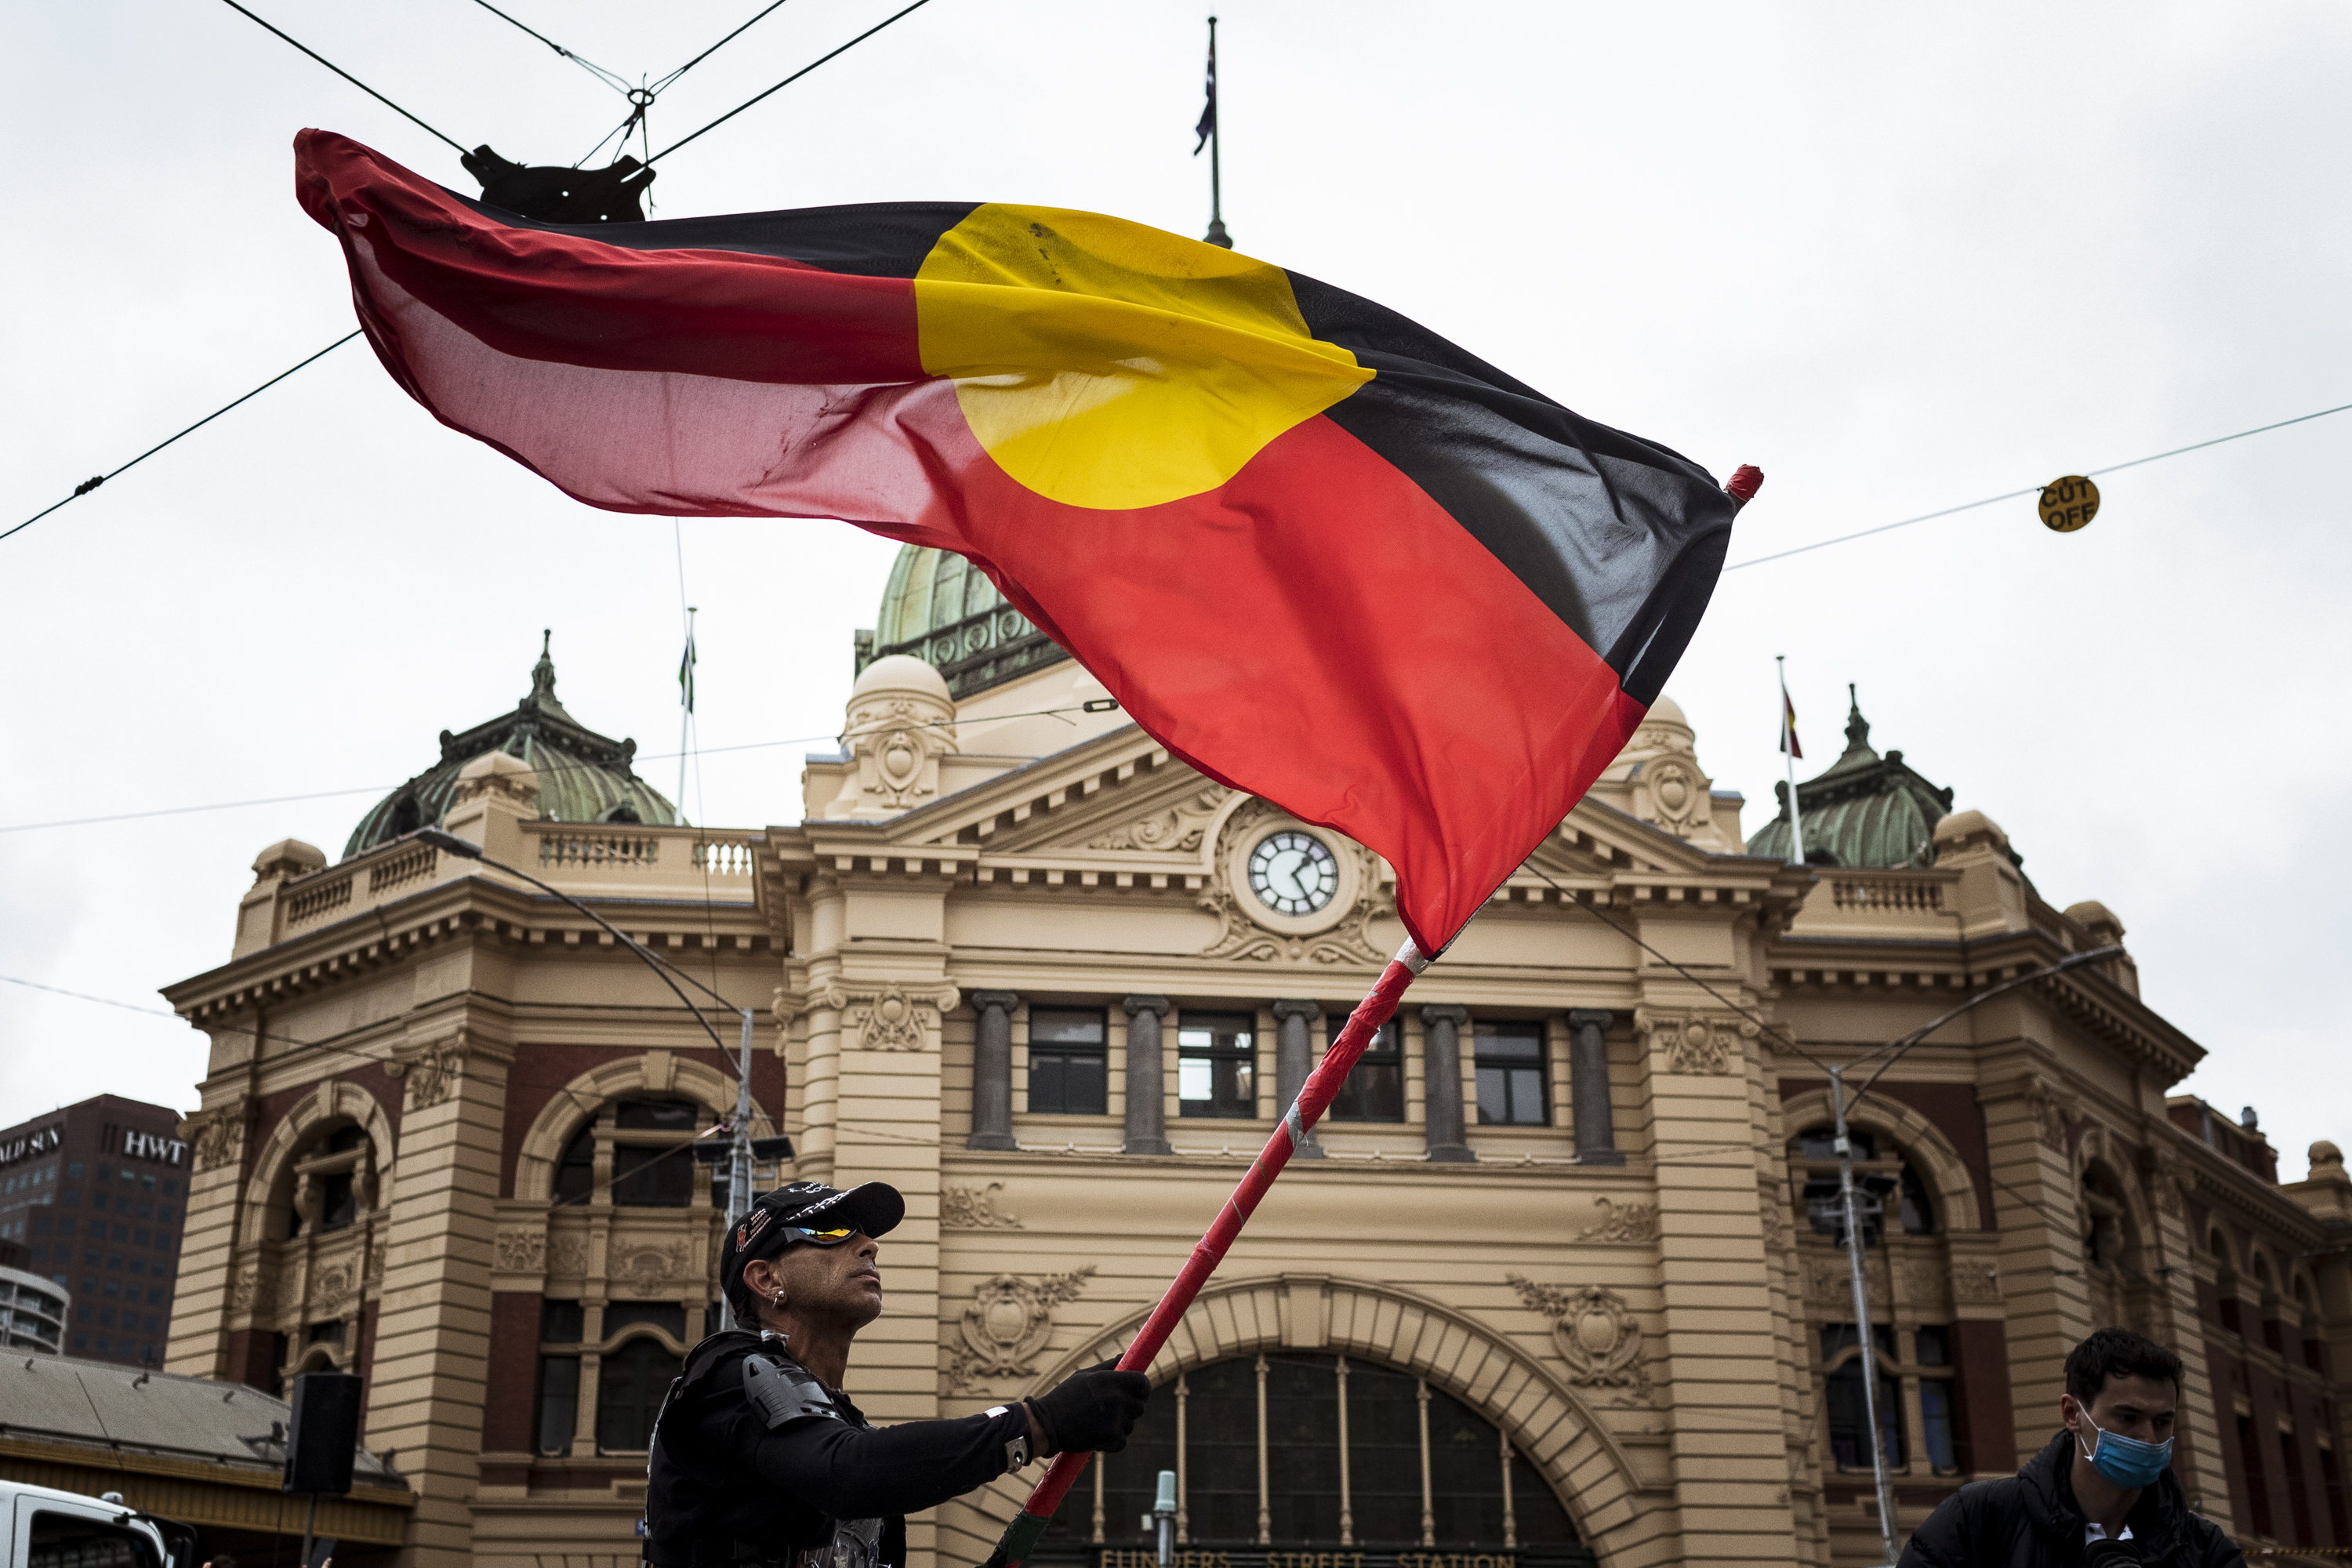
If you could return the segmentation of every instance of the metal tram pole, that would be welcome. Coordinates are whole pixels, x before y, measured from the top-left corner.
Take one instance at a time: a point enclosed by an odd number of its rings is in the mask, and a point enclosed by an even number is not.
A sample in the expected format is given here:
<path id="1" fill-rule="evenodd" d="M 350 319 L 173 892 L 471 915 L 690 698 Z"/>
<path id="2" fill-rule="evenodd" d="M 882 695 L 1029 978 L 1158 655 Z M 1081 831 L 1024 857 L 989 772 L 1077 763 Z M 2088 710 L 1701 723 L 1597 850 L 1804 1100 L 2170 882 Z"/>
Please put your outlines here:
<path id="1" fill-rule="evenodd" d="M 1990 998 L 2069 969 L 2121 956 L 2126 950 L 2119 944 L 2074 954 L 2053 964 L 1985 989 L 1926 1025 L 1852 1062 L 1829 1068 L 1833 1110 L 1833 1151 L 1837 1154 L 1843 1231 L 1861 1360 L 1865 1417 L 1885 1565 L 1893 1568 L 1898 1559 L 1891 1479 L 1877 1406 L 1876 1352 L 1867 1300 L 1860 1219 L 1848 1120 L 1849 1110 L 1904 1054 L 1948 1023 Z M 1845 1071 L 1884 1053 L 1885 1057 L 1849 1102 L 1844 1083 Z M 1794 820 L 1794 793 L 1791 789 L 1791 814 Z M 1874 1194 L 1874 1201 L 1883 1206 L 1883 1198 Z"/>
<path id="2" fill-rule="evenodd" d="M 1897 1561 L 1891 1481 L 1879 1424 L 1874 1331 L 1870 1320 L 1863 1260 L 1863 1235 L 1858 1220 L 1852 1148 L 1848 1131 L 1843 1065 L 1830 1069 L 1834 1124 L 1834 1151 L 1838 1156 L 1844 1245 L 1849 1261 L 1850 1280 L 1860 1346 L 1865 1414 L 1885 1562 L 1891 1568 Z"/>

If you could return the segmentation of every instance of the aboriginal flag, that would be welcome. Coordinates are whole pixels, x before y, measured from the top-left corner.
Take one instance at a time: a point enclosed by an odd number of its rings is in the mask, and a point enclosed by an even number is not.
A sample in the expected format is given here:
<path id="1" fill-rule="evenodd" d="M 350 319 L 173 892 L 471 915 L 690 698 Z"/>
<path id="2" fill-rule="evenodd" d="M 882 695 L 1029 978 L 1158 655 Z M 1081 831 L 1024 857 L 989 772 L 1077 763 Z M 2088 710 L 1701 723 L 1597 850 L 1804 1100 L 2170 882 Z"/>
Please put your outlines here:
<path id="1" fill-rule="evenodd" d="M 526 221 L 455 195 L 339 135 L 307 130 L 296 141 L 299 200 L 343 245 L 361 321 L 390 374 L 442 422 L 490 444 L 592 506 L 652 514 L 822 516 L 970 557 L 1028 617 L 1083 662 L 1143 728 L 1202 773 L 1357 838 L 1395 867 L 1402 919 L 1423 952 L 1436 953 L 1569 810 L 1635 729 L 1693 634 L 1719 571 L 1737 503 L 1697 465 L 1664 447 L 1587 420 L 1392 311 L 1311 279 L 1197 241 L 1089 213 L 998 204 L 912 202 L 574 227 Z M 1462 250 L 1464 287 L 1496 288 L 1496 258 Z"/>

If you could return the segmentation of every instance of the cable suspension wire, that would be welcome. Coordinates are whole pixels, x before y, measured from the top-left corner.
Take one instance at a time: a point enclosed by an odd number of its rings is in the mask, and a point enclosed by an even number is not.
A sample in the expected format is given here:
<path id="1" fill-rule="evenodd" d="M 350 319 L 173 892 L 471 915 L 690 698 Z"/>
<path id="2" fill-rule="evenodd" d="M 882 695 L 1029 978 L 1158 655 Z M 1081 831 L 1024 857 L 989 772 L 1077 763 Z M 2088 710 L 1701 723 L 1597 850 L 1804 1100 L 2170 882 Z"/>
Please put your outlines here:
<path id="1" fill-rule="evenodd" d="M 625 79 L 552 40 L 486 0 L 473 0 L 477 5 L 511 25 L 549 47 L 559 56 L 582 67 L 604 85 L 625 94 L 629 91 L 629 84 Z"/>
<path id="2" fill-rule="evenodd" d="M 1732 563 L 1722 570 L 1727 573 L 1775 561 L 2038 493 L 2045 487 L 2036 485 L 1846 534 Z M 2351 410 L 2352 404 L 2345 404 L 2087 471 L 2085 477 L 2095 478 Z"/>
<path id="3" fill-rule="evenodd" d="M 80 483 L 68 496 L 0 534 L 0 541 L 14 535 L 166 447 L 361 335 L 362 330 L 353 331 L 225 405 L 113 469 Z"/>
<path id="4" fill-rule="evenodd" d="M 648 164 L 670 154 L 753 106 L 926 5 L 930 0 L 915 0 L 913 3 L 765 90 L 646 159 Z"/>
<path id="5" fill-rule="evenodd" d="M 650 90 L 658 92 L 667 89 L 689 70 L 785 4 L 788 0 L 774 0 L 744 23 L 677 68 L 652 84 Z"/>
<path id="6" fill-rule="evenodd" d="M 169 807 L 73 819 L 0 826 L 0 833 L 94 825 L 179 815 L 342 797 L 354 795 L 375 794 L 399 787 L 392 784 L 379 784 L 298 795 Z M 849 740 L 889 727 L 944 727 L 974 721 L 926 721 L 903 726 L 879 724 L 862 730 L 809 735 L 714 748 L 698 748 L 697 755 L 723 753 L 830 740 Z M 1046 716 L 1066 718 L 1071 712 L 1105 711 L 1109 710 L 1081 705 L 992 716 L 991 721 L 1020 718 Z M 601 763 L 552 763 L 543 766 L 534 765 L 533 772 L 544 776 L 572 772 L 601 772 Z M 645 762 L 671 760 L 687 753 L 642 753 L 634 760 Z"/>
<path id="7" fill-rule="evenodd" d="M 468 151 L 457 142 L 281 30 L 235 0 L 223 0 L 228 5 L 387 106 L 461 153 Z"/>

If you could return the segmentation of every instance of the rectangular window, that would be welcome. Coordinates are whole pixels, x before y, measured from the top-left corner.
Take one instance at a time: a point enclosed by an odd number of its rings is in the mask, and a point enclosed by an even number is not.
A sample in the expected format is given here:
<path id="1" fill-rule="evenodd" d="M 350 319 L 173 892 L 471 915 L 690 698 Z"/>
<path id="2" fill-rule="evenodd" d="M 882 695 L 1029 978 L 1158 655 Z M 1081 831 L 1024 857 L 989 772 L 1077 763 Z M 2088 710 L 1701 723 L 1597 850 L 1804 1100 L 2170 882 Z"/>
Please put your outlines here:
<path id="1" fill-rule="evenodd" d="M 1334 1121 L 1400 1122 L 1404 1120 L 1403 1068 L 1401 1023 L 1392 1017 L 1382 1026 L 1341 1086 L 1329 1109 L 1328 1119 Z M 1349 1015 L 1334 1012 L 1326 1017 L 1327 1043 L 1338 1039 Z"/>
<path id="2" fill-rule="evenodd" d="M 1182 1116 L 1248 1119 L 1256 1116 L 1255 1019 L 1247 1014 L 1182 1013 L 1177 1032 L 1180 1110 Z"/>
<path id="3" fill-rule="evenodd" d="M 580 1360 L 577 1355 L 541 1355 L 539 1363 L 538 1424 L 536 1451 L 542 1455 L 570 1455 L 577 1422 Z"/>
<path id="4" fill-rule="evenodd" d="M 1034 1114 L 1102 1115 L 1108 1113 L 1108 1054 L 1105 1016 L 1101 1010 L 1033 1006 L 1029 1013 L 1029 1042 L 1028 1112 Z"/>
<path id="5" fill-rule="evenodd" d="M 619 1145 L 613 1152 L 613 1201 L 621 1206 L 688 1207 L 692 1204 L 693 1165 L 688 1151 L 682 1147 L 662 1148 Z"/>
<path id="6" fill-rule="evenodd" d="M 578 1300 L 545 1300 L 542 1304 L 541 1343 L 557 1345 L 579 1344 L 582 1341 L 584 1325 L 583 1305 Z"/>
<path id="7" fill-rule="evenodd" d="M 1549 1120 L 1545 1087 L 1546 1065 L 1544 1029 L 1540 1023 L 1477 1020 L 1474 1025 L 1479 1125 L 1545 1125 Z"/>
<path id="8" fill-rule="evenodd" d="M 1823 1381 L 1831 1458 L 1841 1470 L 1869 1470 L 1872 1465 L 1858 1335 L 1853 1324 L 1828 1324 L 1819 1331 L 1822 1364 L 1831 1368 Z M 1876 1398 L 1881 1440 L 1888 1466 L 1898 1469 L 1907 1463 L 1903 1435 L 1900 1379 L 1885 1371 L 1895 1355 L 1892 1329 L 1874 1326 L 1873 1338 L 1879 1361 Z"/>

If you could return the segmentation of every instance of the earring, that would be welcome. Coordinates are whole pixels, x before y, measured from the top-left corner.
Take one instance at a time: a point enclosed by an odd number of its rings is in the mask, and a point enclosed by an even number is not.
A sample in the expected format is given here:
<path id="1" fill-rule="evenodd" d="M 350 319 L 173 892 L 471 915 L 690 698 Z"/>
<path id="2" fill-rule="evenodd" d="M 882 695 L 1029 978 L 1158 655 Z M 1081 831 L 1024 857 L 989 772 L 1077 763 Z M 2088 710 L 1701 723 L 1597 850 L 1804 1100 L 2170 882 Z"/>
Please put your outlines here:
<path id="1" fill-rule="evenodd" d="M 780 1309 L 784 1305 L 784 1293 L 779 1287 L 774 1292 L 772 1297 L 773 1304 Z"/>

